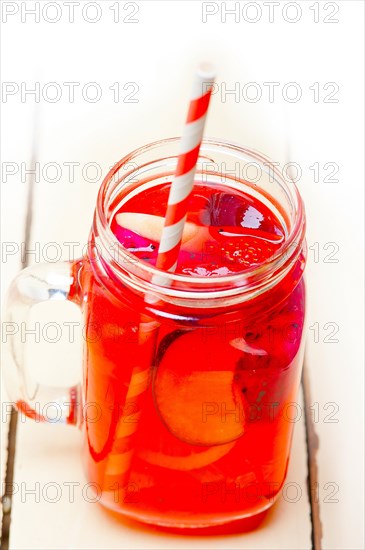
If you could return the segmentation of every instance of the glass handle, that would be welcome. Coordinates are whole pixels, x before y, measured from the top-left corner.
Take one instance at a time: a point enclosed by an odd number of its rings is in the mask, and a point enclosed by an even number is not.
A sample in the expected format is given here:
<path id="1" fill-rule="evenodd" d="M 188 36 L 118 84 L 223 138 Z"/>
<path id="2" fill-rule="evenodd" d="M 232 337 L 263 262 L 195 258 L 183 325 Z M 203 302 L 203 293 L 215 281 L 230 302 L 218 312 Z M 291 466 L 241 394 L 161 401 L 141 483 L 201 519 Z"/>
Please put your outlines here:
<path id="1" fill-rule="evenodd" d="M 8 292 L 6 308 L 4 317 L 2 338 L 5 350 L 4 364 L 5 380 L 8 395 L 15 408 L 27 416 L 37 421 L 78 425 L 80 420 L 79 416 L 81 392 L 80 384 L 70 387 L 63 387 L 49 386 L 38 383 L 32 376 L 25 364 L 26 343 L 24 340 L 22 327 L 25 327 L 32 308 L 38 303 L 56 300 L 68 300 L 80 305 L 78 279 L 79 270 L 82 265 L 82 259 L 74 262 L 62 262 L 55 264 L 40 264 L 29 267 L 20 272 L 12 282 Z M 57 418 L 47 418 L 41 411 L 47 410 L 50 404 L 57 409 Z"/>

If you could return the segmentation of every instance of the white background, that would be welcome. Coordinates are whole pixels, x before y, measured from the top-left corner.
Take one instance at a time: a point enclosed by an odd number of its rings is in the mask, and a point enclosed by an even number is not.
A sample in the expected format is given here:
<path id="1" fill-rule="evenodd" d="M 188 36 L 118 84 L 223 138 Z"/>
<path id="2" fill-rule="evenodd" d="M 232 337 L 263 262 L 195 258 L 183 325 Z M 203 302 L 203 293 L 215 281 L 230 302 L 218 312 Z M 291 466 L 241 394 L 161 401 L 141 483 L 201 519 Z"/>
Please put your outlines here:
<path id="1" fill-rule="evenodd" d="M 363 353 L 363 169 L 363 67 L 364 5 L 362 1 L 312 2 L 279 2 L 272 15 L 266 2 L 210 2 L 208 7 L 199 1 L 165 1 L 119 2 L 119 22 L 114 21 L 117 2 L 100 1 L 92 3 L 81 0 L 74 8 L 74 23 L 69 20 L 69 9 L 64 2 L 39 2 L 40 20 L 25 10 L 34 8 L 34 2 L 2 2 L 2 239 L 6 244 L 23 242 L 26 214 L 27 186 L 21 167 L 30 169 L 32 155 L 36 154 L 42 171 L 49 162 L 60 165 L 59 182 L 49 181 L 56 176 L 50 167 L 35 184 L 31 243 L 38 243 L 42 252 L 46 243 L 57 242 L 67 259 L 66 242 L 75 241 L 85 244 L 101 177 L 114 162 L 136 147 L 159 138 L 180 134 L 194 68 L 201 59 L 215 63 L 219 90 L 213 97 L 205 135 L 232 140 L 265 153 L 283 165 L 291 160 L 300 166 L 298 185 L 306 205 L 308 229 L 308 327 L 319 327 L 319 342 L 315 342 L 314 329 L 307 330 L 307 357 L 312 403 L 320 412 L 316 430 L 319 437 L 318 463 L 323 548 L 363 548 Z M 21 505 L 19 500 L 14 505 L 10 543 L 12 548 L 39 548 L 53 540 L 19 526 L 32 524 L 31 514 L 39 515 L 39 508 Z M 41 427 L 28 424 L 18 427 L 16 470 L 19 479 L 27 480 L 40 468 L 39 453 L 29 452 L 29 440 L 41 441 Z M 295 527 L 297 537 L 281 542 L 286 517 L 278 531 L 274 521 L 268 533 L 249 541 L 252 547 L 309 547 L 308 517 L 300 517 Z M 22 264 L 19 252 L 2 258 L 3 290 Z M 94 547 L 117 547 L 118 531 L 109 536 L 99 531 Z M 329 403 L 336 403 L 336 423 L 324 422 Z M 337 486 L 336 502 L 325 502 L 327 483 Z M 97 179 L 91 167 L 85 178 L 81 168 L 91 161 L 101 166 Z M 326 323 L 337 324 L 336 342 L 325 342 L 330 332 Z M 75 181 L 71 183 L 66 162 L 77 162 Z M 94 89 L 86 86 L 91 82 L 97 83 L 102 98 L 92 103 Z M 128 533 L 135 548 L 151 544 Z M 71 542 L 52 542 L 54 548 L 82 542 L 81 534 Z M 69 101 L 69 88 L 64 82 L 76 82 L 74 102 Z M 40 89 L 39 103 L 26 91 L 38 85 Z M 52 352 L 54 368 L 63 368 L 64 361 Z M 134 104 L 123 101 L 131 90 L 137 90 Z M 119 82 L 120 100 L 115 103 L 112 85 Z M 56 88 L 48 85 L 52 81 L 61 92 L 60 100 L 52 102 Z M 64 507 L 57 520 L 60 524 L 70 511 Z M 271 102 L 268 83 L 277 83 Z M 134 23 L 125 21 L 138 6 Z M 335 164 L 339 170 L 331 177 L 337 181 L 327 181 Z M 224 8 L 237 10 L 236 15 L 224 15 Z M 335 263 L 325 261 L 333 249 Z M 314 163 L 319 167 L 319 179 L 315 181 Z M 58 437 L 68 440 L 69 434 L 61 430 Z M 75 459 L 70 464 L 70 470 L 77 468 Z M 50 522 L 55 515 L 48 506 Z M 239 92 L 224 95 L 224 89 Z M 254 103 L 257 90 L 263 94 Z M 30 264 L 40 258 L 29 256 Z M 207 10 L 218 12 L 204 17 Z"/>

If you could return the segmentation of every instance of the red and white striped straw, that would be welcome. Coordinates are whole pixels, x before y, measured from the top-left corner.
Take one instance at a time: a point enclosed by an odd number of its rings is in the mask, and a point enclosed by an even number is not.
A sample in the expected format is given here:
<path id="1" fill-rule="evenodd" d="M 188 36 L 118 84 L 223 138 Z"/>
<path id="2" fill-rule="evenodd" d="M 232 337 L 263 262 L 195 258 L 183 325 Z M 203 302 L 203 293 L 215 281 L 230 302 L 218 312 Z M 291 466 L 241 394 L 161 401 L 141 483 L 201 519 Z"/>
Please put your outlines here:
<path id="1" fill-rule="evenodd" d="M 203 136 L 204 128 L 214 80 L 214 75 L 210 67 L 201 65 L 195 75 L 186 122 L 183 131 L 179 146 L 178 163 L 170 189 L 164 226 L 160 242 L 156 264 L 156 267 L 164 271 L 175 272 L 179 251 L 190 198 L 193 189 L 196 165 Z"/>
<path id="2" fill-rule="evenodd" d="M 195 75 L 188 113 L 181 140 L 176 171 L 170 189 L 164 226 L 160 242 L 156 265 L 160 270 L 175 272 L 190 196 L 193 188 L 196 165 L 202 140 L 205 122 L 214 80 L 214 76 L 211 70 L 202 65 Z M 115 491 L 115 483 L 124 485 L 129 471 L 133 454 L 133 440 L 138 429 L 139 421 L 150 380 L 150 367 L 136 365 L 132 372 L 126 398 L 126 411 L 131 403 L 135 412 L 134 416 L 137 421 L 130 423 L 128 416 L 122 415 L 117 425 L 114 442 L 105 468 L 104 483 L 104 491 Z M 145 321 L 142 314 L 142 320 L 139 326 L 139 345 L 146 350 L 153 346 L 153 340 L 158 323 L 154 321 Z M 168 281 L 162 276 L 154 276 L 153 280 L 156 284 L 167 285 Z M 159 300 L 152 295 L 147 294 L 144 299 L 148 303 L 155 303 Z"/>

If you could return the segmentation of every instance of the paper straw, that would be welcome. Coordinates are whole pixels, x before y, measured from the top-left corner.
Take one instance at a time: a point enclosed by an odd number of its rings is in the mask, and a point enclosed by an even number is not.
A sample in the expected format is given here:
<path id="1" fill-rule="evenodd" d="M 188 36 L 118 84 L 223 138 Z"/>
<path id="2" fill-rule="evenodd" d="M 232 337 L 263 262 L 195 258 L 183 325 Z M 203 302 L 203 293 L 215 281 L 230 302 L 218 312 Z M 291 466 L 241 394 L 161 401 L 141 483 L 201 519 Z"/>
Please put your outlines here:
<path id="1" fill-rule="evenodd" d="M 174 272 L 176 268 L 183 230 L 186 219 L 189 201 L 193 188 L 196 165 L 198 159 L 214 78 L 211 69 L 201 66 L 196 74 L 191 95 L 189 108 L 179 147 L 178 161 L 173 182 L 170 189 L 164 226 L 160 242 L 156 264 L 156 267 L 164 271 Z"/>
<path id="2" fill-rule="evenodd" d="M 214 75 L 210 67 L 206 65 L 201 65 L 195 75 L 188 112 L 179 146 L 177 167 L 170 189 L 165 220 L 156 262 L 156 267 L 163 271 L 174 272 L 176 268 L 190 197 L 193 189 L 195 172 L 214 79 Z M 133 369 L 127 393 L 125 410 L 129 409 L 128 405 L 133 404 L 135 422 L 129 422 L 127 417 L 122 415 L 118 422 L 113 447 L 106 464 L 104 482 L 104 491 L 115 491 L 115 483 L 126 482 L 126 476 L 134 453 L 133 444 L 133 439 L 137 430 L 146 392 L 149 386 L 150 372 L 150 365 L 146 367 L 137 366 Z M 160 325 L 156 322 L 147 321 L 147 317 L 143 316 L 139 328 L 139 346 L 146 346 L 151 345 L 153 355 L 155 329 Z M 153 283 L 167 286 L 168 280 L 162 275 L 153 276 Z M 157 299 L 151 295 L 146 295 L 145 300 L 149 304 L 157 303 Z"/>

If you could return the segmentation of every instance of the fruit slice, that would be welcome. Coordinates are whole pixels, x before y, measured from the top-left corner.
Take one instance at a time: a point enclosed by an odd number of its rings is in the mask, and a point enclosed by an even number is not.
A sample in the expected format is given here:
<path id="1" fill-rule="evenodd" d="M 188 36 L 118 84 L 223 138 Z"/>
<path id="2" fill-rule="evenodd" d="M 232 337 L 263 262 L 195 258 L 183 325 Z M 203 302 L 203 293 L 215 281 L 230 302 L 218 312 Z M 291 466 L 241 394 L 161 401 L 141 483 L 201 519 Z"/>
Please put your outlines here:
<path id="1" fill-rule="evenodd" d="M 151 214 L 123 212 L 116 215 L 116 223 L 121 227 L 134 232 L 150 240 L 160 242 L 164 223 L 164 218 L 160 216 L 150 215 Z M 194 237 L 198 231 L 198 227 L 196 224 L 189 222 L 185 222 L 182 238 L 182 243 L 188 241 Z"/>
<path id="2" fill-rule="evenodd" d="M 172 434 L 181 440 L 193 445 L 203 446 L 220 445 L 236 440 L 244 434 L 244 401 L 234 380 L 234 371 L 237 359 L 242 352 L 220 341 L 216 347 L 209 341 L 204 342 L 203 331 L 197 330 L 178 338 L 166 351 L 157 367 L 153 385 L 155 404 L 163 421 Z"/>
<path id="3" fill-rule="evenodd" d="M 144 412 L 141 418 L 140 425 L 139 438 L 136 442 L 136 455 L 147 463 L 156 466 L 170 470 L 182 471 L 200 470 L 215 463 L 227 455 L 236 446 L 236 441 L 220 445 L 209 447 L 195 446 L 180 440 L 171 433 L 166 426 L 156 408 L 152 394 L 152 391 L 147 391 Z M 171 335 L 175 339 L 181 336 L 176 331 L 168 335 L 169 346 L 171 344 Z"/>
<path id="4" fill-rule="evenodd" d="M 164 224 L 164 217 L 140 213 L 125 213 L 117 214 L 110 227 L 118 240 L 126 248 L 140 259 L 155 265 Z M 199 226 L 191 222 L 186 222 L 184 228 L 182 239 L 182 248 L 179 253 L 179 257 L 178 261 L 179 265 L 191 265 L 192 262 L 199 262 L 201 254 L 202 247 L 201 243 L 207 233 L 206 229 Z"/>
<path id="5" fill-rule="evenodd" d="M 233 441 L 243 435 L 243 407 L 238 396 L 233 395 L 233 372 L 227 371 L 194 372 L 184 377 L 176 377 L 173 371 L 165 369 L 155 385 L 155 391 L 156 403 L 165 423 L 173 434 L 183 440 L 196 445 L 219 445 Z"/>
<path id="6" fill-rule="evenodd" d="M 216 446 L 196 452 L 193 451 L 190 455 L 177 456 L 173 456 L 162 453 L 149 450 L 143 450 L 139 452 L 139 457 L 143 459 L 147 462 L 154 465 L 169 469 L 184 471 L 203 468 L 216 462 L 223 457 L 235 446 L 236 442 L 235 441 L 225 444 Z"/>
<path id="7" fill-rule="evenodd" d="M 274 214 L 265 204 L 249 195 L 244 196 L 237 194 L 226 193 L 219 191 L 210 195 L 207 206 L 201 214 L 201 219 L 204 224 L 210 226 L 230 226 L 242 229 L 243 228 L 259 229 L 275 235 L 276 232 L 282 233 L 282 226 Z"/>

